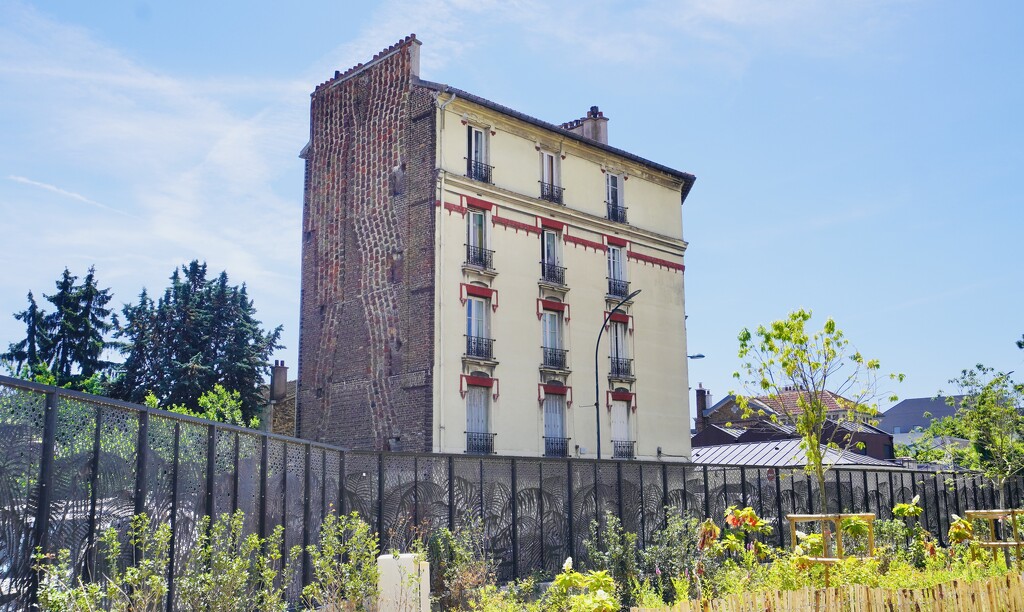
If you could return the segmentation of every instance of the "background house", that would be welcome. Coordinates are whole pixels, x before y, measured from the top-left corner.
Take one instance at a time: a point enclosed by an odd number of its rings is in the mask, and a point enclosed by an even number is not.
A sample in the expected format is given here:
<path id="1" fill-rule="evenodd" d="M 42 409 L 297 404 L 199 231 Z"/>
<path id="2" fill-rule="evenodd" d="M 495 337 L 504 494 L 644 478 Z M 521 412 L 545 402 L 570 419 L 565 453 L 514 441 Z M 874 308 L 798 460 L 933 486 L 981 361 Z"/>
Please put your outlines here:
<path id="1" fill-rule="evenodd" d="M 948 403 L 949 397 L 932 397 L 930 398 L 910 398 L 902 400 L 880 415 L 878 424 L 879 428 L 893 435 L 894 442 L 898 444 L 909 445 L 919 438 L 922 431 L 928 427 L 932 421 L 955 415 L 956 408 Z M 963 399 L 963 396 L 953 396 L 952 399 L 957 402 Z"/>

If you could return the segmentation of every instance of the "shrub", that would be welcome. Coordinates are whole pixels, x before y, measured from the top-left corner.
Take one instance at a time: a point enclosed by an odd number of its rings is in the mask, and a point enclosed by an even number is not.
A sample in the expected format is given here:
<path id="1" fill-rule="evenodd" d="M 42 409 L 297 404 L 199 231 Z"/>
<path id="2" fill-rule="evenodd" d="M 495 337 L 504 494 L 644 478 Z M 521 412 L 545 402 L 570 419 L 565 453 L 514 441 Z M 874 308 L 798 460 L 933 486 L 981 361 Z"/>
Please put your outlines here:
<path id="1" fill-rule="evenodd" d="M 431 591 L 435 602 L 443 609 L 458 609 L 466 607 L 480 589 L 494 582 L 494 566 L 487 552 L 487 544 L 482 522 L 476 521 L 453 532 L 444 527 L 432 534 L 427 541 L 427 559 L 431 565 Z"/>
<path id="2" fill-rule="evenodd" d="M 312 568 L 312 582 L 303 589 L 302 596 L 306 605 L 330 611 L 340 609 L 344 602 L 348 602 L 360 610 L 368 609 L 378 593 L 378 538 L 356 512 L 339 517 L 331 511 L 321 524 L 319 542 L 307 547 Z"/>

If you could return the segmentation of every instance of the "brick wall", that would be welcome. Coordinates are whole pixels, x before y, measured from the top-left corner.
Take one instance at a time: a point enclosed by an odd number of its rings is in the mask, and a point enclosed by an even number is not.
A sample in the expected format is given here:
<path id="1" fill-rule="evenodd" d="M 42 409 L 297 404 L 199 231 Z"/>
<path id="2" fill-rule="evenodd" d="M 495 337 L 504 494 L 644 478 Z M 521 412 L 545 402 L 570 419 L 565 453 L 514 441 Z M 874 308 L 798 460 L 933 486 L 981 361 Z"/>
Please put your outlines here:
<path id="1" fill-rule="evenodd" d="M 312 96 L 310 146 L 307 152 L 302 268 L 298 410 L 298 433 L 302 437 L 359 449 L 431 450 L 434 275 L 434 168 L 435 116 L 431 93 L 412 86 L 412 76 L 417 70 L 418 43 L 412 37 L 380 53 L 368 66 L 358 66 L 319 86 Z"/>

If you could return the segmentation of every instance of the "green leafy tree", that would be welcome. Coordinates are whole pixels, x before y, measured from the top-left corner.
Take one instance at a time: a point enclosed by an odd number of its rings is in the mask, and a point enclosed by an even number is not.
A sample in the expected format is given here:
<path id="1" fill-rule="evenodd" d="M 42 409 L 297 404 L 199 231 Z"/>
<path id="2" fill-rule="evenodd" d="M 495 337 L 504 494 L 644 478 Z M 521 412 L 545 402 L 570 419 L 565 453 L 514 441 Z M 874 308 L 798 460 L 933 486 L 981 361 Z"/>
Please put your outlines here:
<path id="1" fill-rule="evenodd" d="M 958 387 L 962 395 L 949 398 L 949 403 L 957 409 L 955 419 L 951 419 L 950 427 L 955 427 L 960 436 L 971 441 L 971 447 L 957 452 L 957 461 L 966 467 L 981 471 L 992 483 L 997 493 L 999 506 L 1002 507 L 1005 485 L 1008 480 L 1024 472 L 1024 385 L 1015 383 L 1008 374 L 999 372 L 978 363 L 974 368 L 962 370 L 960 377 L 948 381 Z"/>
<path id="2" fill-rule="evenodd" d="M 792 424 L 801 438 L 801 449 L 805 452 L 807 463 L 804 469 L 817 481 L 820 491 L 825 492 L 825 475 L 833 465 L 826 461 L 826 447 L 845 452 L 852 443 L 851 436 L 839 434 L 839 428 L 827 428 L 829 416 L 826 394 L 831 394 L 847 411 L 847 419 L 854 420 L 860 415 L 873 416 L 877 414 L 877 405 L 873 402 L 877 394 L 880 366 L 879 361 L 865 358 L 851 346 L 832 318 L 826 320 L 822 330 L 811 332 L 806 329 L 812 313 L 801 309 L 790 313 L 788 317 L 759 327 L 753 332 L 745 328 L 739 334 L 739 356 L 743 361 L 740 372 L 734 373 L 734 377 L 744 383 L 746 388 L 780 410 L 771 418 Z M 783 392 L 789 389 L 799 389 L 795 408 L 790 411 L 782 400 Z M 751 396 L 737 395 L 737 402 L 748 419 L 753 413 L 750 403 Z M 827 513 L 825 495 L 818 495 L 819 512 Z M 903 375 L 891 374 L 893 380 L 902 381 Z"/>
<path id="3" fill-rule="evenodd" d="M 138 302 L 124 307 L 114 333 L 118 348 L 126 360 L 112 389 L 113 396 L 129 401 L 140 402 L 151 392 L 162 404 L 197 406 L 201 396 L 219 384 L 225 389 L 239 393 L 244 421 L 248 422 L 259 414 L 264 403 L 259 390 L 271 353 L 278 348 L 282 327 L 264 332 L 244 285 L 233 287 L 224 271 L 215 279 L 207 279 L 207 265 L 195 261 L 172 272 L 170 285 L 155 303 L 144 290 Z"/>

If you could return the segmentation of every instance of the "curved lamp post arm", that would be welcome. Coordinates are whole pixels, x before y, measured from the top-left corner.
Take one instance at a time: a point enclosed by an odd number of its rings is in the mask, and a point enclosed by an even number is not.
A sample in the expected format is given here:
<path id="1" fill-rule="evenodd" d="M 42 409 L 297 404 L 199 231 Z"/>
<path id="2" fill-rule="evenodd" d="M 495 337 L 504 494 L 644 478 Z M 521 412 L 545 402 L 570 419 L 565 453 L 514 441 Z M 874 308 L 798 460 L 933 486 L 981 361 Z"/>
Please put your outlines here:
<path id="1" fill-rule="evenodd" d="M 606 315 L 599 331 L 595 347 L 594 361 L 595 369 L 595 404 L 596 426 L 596 438 L 597 460 L 601 459 L 600 407 L 599 384 L 599 349 L 601 338 L 611 316 L 616 312 L 621 312 L 621 306 L 636 297 L 642 291 L 638 289 L 629 294 L 617 303 Z"/>

